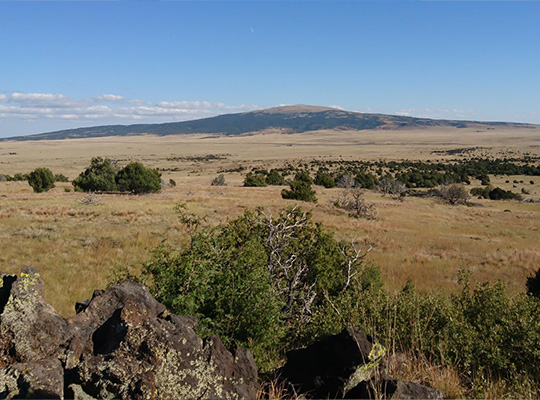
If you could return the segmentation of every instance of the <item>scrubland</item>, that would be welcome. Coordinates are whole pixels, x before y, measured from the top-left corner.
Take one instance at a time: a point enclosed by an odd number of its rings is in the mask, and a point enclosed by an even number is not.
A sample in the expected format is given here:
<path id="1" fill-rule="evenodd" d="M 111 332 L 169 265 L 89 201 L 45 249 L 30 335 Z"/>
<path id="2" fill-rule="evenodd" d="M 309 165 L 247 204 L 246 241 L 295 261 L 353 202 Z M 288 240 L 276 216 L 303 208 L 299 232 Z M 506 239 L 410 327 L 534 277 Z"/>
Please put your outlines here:
<path id="1" fill-rule="evenodd" d="M 183 201 L 191 212 L 207 216 L 208 223 L 217 225 L 237 217 L 247 209 L 263 206 L 275 211 L 297 203 L 280 197 L 282 187 L 242 188 L 243 177 L 250 167 L 270 168 L 290 163 L 300 164 L 314 160 L 393 159 L 449 159 L 444 150 L 473 147 L 472 154 L 515 157 L 525 154 L 538 155 L 538 135 L 527 130 L 477 132 L 453 129 L 436 131 L 325 132 L 291 135 L 274 133 L 237 137 L 206 137 L 199 135 L 156 138 L 151 136 L 41 142 L 0 142 L 0 174 L 24 173 L 43 165 L 74 180 L 94 156 L 110 157 L 122 164 L 131 161 L 139 161 L 162 170 L 164 180 L 174 179 L 178 186 L 165 188 L 161 193 L 138 196 L 110 194 L 96 195 L 97 202 L 93 205 L 81 204 L 86 194 L 73 192 L 70 183 L 58 183 L 56 188 L 46 193 L 34 194 L 26 182 L 0 182 L 0 271 L 15 272 L 24 264 L 40 267 L 45 281 L 47 299 L 64 315 L 72 315 L 74 302 L 89 297 L 95 288 L 104 288 L 116 268 L 127 265 L 135 271 L 148 258 L 151 250 L 164 240 L 172 244 L 185 244 L 185 233 L 174 212 L 174 205 Z M 475 281 L 501 279 L 513 293 L 523 291 L 526 279 L 540 266 L 540 204 L 509 201 L 471 200 L 469 205 L 450 206 L 435 199 L 410 198 L 399 201 L 365 190 L 365 199 L 375 204 L 379 216 L 374 220 L 354 219 L 332 205 L 342 190 L 317 187 L 318 204 L 301 203 L 302 209 L 312 211 L 314 220 L 322 223 L 340 239 L 352 240 L 365 248 L 373 246 L 366 261 L 381 268 L 385 283 L 390 290 L 399 290 L 410 277 L 419 290 L 450 293 L 456 290 L 457 270 L 469 268 Z M 492 181 L 503 188 L 519 191 L 522 186 L 530 190 L 533 197 L 540 193 L 540 181 L 530 184 L 531 177 L 491 176 Z M 221 170 L 224 174 L 228 185 L 224 187 L 210 187 L 211 180 Z M 246 168 L 241 172 L 227 172 L 239 167 Z"/>

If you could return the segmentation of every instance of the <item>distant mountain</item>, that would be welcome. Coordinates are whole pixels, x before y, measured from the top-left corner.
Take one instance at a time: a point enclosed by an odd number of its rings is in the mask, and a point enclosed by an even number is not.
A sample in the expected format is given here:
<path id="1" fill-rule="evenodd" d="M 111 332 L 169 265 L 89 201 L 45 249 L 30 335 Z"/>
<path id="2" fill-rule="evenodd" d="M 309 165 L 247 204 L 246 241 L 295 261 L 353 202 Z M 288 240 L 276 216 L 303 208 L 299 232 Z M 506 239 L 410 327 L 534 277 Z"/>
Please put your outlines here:
<path id="1" fill-rule="evenodd" d="M 211 134 L 234 135 L 257 132 L 273 129 L 288 133 L 297 133 L 321 130 L 349 130 L 394 129 L 432 127 L 448 127 L 463 128 L 471 126 L 480 127 L 510 127 L 535 128 L 535 125 L 503 122 L 485 122 L 450 120 L 440 120 L 402 116 L 352 112 L 334 108 L 300 105 L 271 108 L 249 112 L 233 114 L 227 114 L 214 117 L 189 121 L 157 124 L 113 125 L 71 129 L 39 134 L 1 139 L 0 141 L 13 140 L 21 141 L 50 140 L 150 134 L 160 136 L 186 134 Z"/>

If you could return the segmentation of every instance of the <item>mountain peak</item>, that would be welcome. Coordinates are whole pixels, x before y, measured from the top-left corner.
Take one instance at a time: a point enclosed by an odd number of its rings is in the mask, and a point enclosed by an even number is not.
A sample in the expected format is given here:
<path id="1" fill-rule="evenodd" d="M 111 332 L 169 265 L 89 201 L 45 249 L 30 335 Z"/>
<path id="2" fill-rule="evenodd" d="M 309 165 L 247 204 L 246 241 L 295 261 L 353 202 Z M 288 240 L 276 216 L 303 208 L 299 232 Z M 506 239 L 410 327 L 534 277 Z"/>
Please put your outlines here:
<path id="1" fill-rule="evenodd" d="M 329 107 L 308 105 L 300 104 L 294 105 L 284 105 L 266 109 L 255 111 L 257 112 L 271 114 L 277 114 L 300 113 L 313 113 L 331 111 L 341 111 L 340 109 L 336 108 Z"/>

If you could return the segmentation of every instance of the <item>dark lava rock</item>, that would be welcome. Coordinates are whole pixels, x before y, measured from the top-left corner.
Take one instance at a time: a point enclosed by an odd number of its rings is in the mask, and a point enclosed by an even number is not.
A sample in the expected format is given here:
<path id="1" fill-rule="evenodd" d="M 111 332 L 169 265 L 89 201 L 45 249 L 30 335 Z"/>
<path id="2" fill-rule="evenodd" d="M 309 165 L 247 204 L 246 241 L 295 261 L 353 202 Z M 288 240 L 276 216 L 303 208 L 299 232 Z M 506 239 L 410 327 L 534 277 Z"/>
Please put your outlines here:
<path id="1" fill-rule="evenodd" d="M 9 398 L 64 399 L 64 373 L 62 365 L 59 360 L 50 358 L 34 362 L 22 363 L 16 363 L 4 368 L 0 370 L 0 398 Z"/>
<path id="2" fill-rule="evenodd" d="M 104 291 L 95 291 L 92 299 L 77 304 L 77 315 L 67 320 L 61 317 L 43 298 L 43 283 L 37 270 L 24 266 L 20 275 L 0 275 L 3 284 L 0 290 L 0 398 L 21 398 L 137 399 L 220 398 L 224 399 L 255 398 L 258 387 L 257 369 L 250 352 L 242 348 L 235 349 L 232 353 L 225 349 L 219 338 L 212 336 L 203 341 L 196 333 L 197 321 L 193 318 L 169 314 L 163 305 L 156 301 L 143 285 L 126 281 Z"/>
<path id="3" fill-rule="evenodd" d="M 287 363 L 278 373 L 281 378 L 293 385 L 297 393 L 303 393 L 313 398 L 338 398 L 342 396 L 348 380 L 354 374 L 358 367 L 369 362 L 369 355 L 373 346 L 371 338 L 358 328 L 349 327 L 339 334 L 315 343 L 305 348 L 291 351 L 287 355 Z M 372 378 L 370 373 L 367 379 Z"/>

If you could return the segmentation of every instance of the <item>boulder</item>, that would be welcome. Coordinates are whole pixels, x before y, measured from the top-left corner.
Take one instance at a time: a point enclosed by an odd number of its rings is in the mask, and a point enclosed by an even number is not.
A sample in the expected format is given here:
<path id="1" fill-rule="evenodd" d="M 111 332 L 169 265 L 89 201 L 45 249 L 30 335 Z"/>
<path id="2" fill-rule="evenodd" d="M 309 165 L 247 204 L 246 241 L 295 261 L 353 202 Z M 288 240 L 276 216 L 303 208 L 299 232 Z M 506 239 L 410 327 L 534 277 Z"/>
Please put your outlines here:
<path id="1" fill-rule="evenodd" d="M 302 349 L 290 351 L 287 355 L 287 362 L 281 370 L 279 370 L 278 375 L 292 385 L 297 393 L 303 393 L 313 398 L 341 398 L 351 385 L 355 387 L 354 380 L 369 380 L 372 376 L 376 369 L 376 362 L 380 355 L 374 355 L 372 339 L 359 329 L 354 327 L 348 327 L 339 334 L 327 338 Z M 378 352 L 377 346 L 374 352 Z"/>
<path id="2" fill-rule="evenodd" d="M 203 340 L 196 334 L 197 322 L 195 318 L 169 314 L 163 305 L 156 301 L 143 285 L 127 281 L 103 291 L 95 291 L 92 298 L 76 305 L 77 314 L 69 319 L 62 318 L 43 298 L 43 283 L 37 269 L 23 267 L 20 275 L 0 275 L 2 286 L 0 290 L 0 398 L 23 397 L 27 398 L 132 399 L 221 398 L 225 399 L 254 398 L 258 389 L 258 374 L 251 352 L 241 347 L 228 352 L 218 337 L 213 336 Z"/>
<path id="3" fill-rule="evenodd" d="M 24 266 L 19 275 L 0 275 L 3 283 L 0 294 L 2 301 L 0 305 L 0 368 L 13 363 L 25 363 L 50 358 L 62 358 L 64 350 L 73 334 L 68 322 L 56 312 L 52 306 L 45 301 L 43 282 L 37 269 Z"/>

